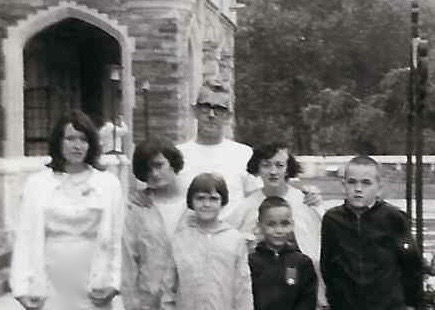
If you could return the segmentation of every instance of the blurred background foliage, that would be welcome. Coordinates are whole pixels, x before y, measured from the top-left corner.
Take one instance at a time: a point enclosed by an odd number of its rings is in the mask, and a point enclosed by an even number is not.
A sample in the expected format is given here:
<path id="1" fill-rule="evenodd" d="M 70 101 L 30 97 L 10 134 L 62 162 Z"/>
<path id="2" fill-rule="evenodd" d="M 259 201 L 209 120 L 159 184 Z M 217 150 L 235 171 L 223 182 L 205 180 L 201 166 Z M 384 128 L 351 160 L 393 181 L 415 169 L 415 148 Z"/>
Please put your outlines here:
<path id="1" fill-rule="evenodd" d="M 277 139 L 287 142 L 295 154 L 335 155 L 362 153 L 384 155 L 406 153 L 406 122 L 408 94 L 410 34 L 410 1 L 406 0 L 243 0 L 238 0 L 246 5 L 238 14 L 239 27 L 236 36 L 236 139 L 252 145 Z M 434 68 L 430 66 L 430 74 L 426 104 L 425 135 L 426 139 L 425 154 L 435 154 L 435 87 Z M 435 37 L 435 0 L 420 1 L 421 32 L 432 42 Z M 435 55 L 431 50 L 430 58 Z"/>

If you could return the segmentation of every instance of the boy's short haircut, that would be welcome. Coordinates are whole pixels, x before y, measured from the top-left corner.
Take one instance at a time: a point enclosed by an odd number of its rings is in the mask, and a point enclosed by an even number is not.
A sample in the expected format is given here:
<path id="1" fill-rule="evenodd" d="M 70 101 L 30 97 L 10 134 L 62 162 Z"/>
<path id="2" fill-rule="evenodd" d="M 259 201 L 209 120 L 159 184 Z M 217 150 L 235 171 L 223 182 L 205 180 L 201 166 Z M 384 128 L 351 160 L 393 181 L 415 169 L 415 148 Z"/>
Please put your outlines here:
<path id="1" fill-rule="evenodd" d="M 281 150 L 288 150 L 287 144 L 276 142 L 261 145 L 254 148 L 253 153 L 247 164 L 247 172 L 253 175 L 258 175 L 260 163 L 262 160 L 266 160 L 271 158 L 277 154 Z M 294 156 L 287 151 L 288 155 L 286 176 L 285 174 L 286 180 L 290 178 L 296 177 L 302 170 L 300 163 L 296 160 Z"/>
<path id="2" fill-rule="evenodd" d="M 344 174 L 344 178 L 346 178 L 348 170 L 350 166 L 350 165 L 354 165 L 371 166 L 375 167 L 377 171 L 377 178 L 379 179 L 381 175 L 381 169 L 380 165 L 376 160 L 369 156 L 365 155 L 361 155 L 359 156 L 354 157 L 345 165 Z"/>
<path id="3" fill-rule="evenodd" d="M 145 182 L 147 182 L 150 171 L 150 162 L 153 158 L 159 154 L 161 154 L 168 160 L 170 165 L 176 174 L 183 168 L 184 163 L 182 154 L 175 146 L 171 141 L 165 138 L 161 137 L 153 137 L 146 141 L 139 143 L 134 150 L 132 162 L 133 173 L 138 180 Z"/>
<path id="4" fill-rule="evenodd" d="M 290 206 L 288 202 L 284 199 L 280 197 L 276 196 L 271 196 L 266 198 L 265 198 L 259 207 L 258 217 L 258 221 L 261 222 L 262 219 L 267 211 L 273 208 L 281 207 L 285 207 L 290 209 Z"/>
<path id="5" fill-rule="evenodd" d="M 225 206 L 228 202 L 229 196 L 228 188 L 224 179 L 222 176 L 216 173 L 203 173 L 198 175 L 194 178 L 189 186 L 187 193 L 187 204 L 188 208 L 193 209 L 193 205 L 192 202 L 194 194 L 201 192 L 202 193 L 210 193 L 214 190 L 220 194 L 221 198 L 221 206 Z"/>

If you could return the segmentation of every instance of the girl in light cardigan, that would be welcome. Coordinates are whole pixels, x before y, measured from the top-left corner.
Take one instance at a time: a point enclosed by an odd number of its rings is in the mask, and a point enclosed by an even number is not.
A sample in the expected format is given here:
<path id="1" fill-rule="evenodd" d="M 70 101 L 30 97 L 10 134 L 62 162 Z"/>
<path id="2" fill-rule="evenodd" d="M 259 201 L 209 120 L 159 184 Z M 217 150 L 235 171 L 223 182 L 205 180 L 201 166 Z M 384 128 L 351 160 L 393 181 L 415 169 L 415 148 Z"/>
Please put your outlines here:
<path id="1" fill-rule="evenodd" d="M 162 303 L 162 309 L 172 309 L 185 310 L 198 309 L 233 310 L 253 310 L 253 300 L 250 273 L 247 258 L 247 249 L 242 235 L 225 223 L 218 219 L 220 210 L 228 203 L 228 190 L 224 180 L 220 175 L 209 173 L 203 173 L 194 178 L 187 192 L 187 204 L 189 209 L 173 240 L 172 247 L 174 260 L 164 279 Z"/>

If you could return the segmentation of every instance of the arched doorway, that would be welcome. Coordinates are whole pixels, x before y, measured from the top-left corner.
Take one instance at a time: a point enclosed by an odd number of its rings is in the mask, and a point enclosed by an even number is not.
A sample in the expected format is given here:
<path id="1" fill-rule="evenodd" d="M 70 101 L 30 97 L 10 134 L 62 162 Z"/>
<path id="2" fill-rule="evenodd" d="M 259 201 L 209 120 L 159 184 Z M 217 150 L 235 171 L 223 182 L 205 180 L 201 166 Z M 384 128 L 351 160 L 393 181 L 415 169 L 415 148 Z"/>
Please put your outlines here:
<path id="1" fill-rule="evenodd" d="M 57 5 L 40 10 L 15 24 L 7 28 L 7 37 L 3 39 L 1 45 L 4 57 L 4 65 L 1 96 L 4 116 L 3 148 L 1 156 L 8 158 L 22 157 L 25 153 L 24 148 L 25 143 L 24 124 L 24 89 L 28 86 L 24 86 L 24 49 L 30 40 L 51 27 L 68 19 L 75 19 L 101 30 L 93 33 L 109 35 L 116 40 L 120 46 L 121 68 L 120 82 L 122 105 L 122 112 L 127 125 L 132 129 L 132 115 L 135 99 L 135 82 L 132 72 L 132 57 L 135 50 L 135 38 L 129 36 L 127 26 L 119 24 L 117 20 L 95 10 L 71 1 L 61 1 Z M 125 138 L 125 152 L 131 155 L 132 147 L 132 136 L 130 132 Z"/>
<path id="2" fill-rule="evenodd" d="M 44 29 L 29 39 L 26 43 L 23 50 L 24 76 L 24 155 L 42 155 L 47 154 L 48 136 L 53 124 L 64 111 L 73 108 L 81 109 L 92 117 L 112 118 L 115 114 L 121 111 L 120 105 L 120 73 L 113 71 L 121 67 L 121 48 L 117 40 L 99 28 L 84 21 L 74 18 L 67 18 Z"/>

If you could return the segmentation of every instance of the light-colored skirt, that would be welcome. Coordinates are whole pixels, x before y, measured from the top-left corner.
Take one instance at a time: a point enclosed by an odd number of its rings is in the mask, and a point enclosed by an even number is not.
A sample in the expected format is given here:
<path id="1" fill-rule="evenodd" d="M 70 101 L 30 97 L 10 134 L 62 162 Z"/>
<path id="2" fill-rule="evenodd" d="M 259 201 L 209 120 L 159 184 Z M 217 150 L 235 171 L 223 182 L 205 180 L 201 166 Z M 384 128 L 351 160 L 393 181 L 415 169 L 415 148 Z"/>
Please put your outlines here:
<path id="1" fill-rule="evenodd" d="M 122 303 L 119 297 L 115 298 L 109 305 L 102 307 L 96 307 L 88 296 L 89 292 L 88 283 L 91 263 L 96 245 L 93 240 L 82 238 L 47 238 L 45 251 L 46 259 L 46 269 L 50 284 L 50 296 L 46 301 L 43 310 L 123 310 Z"/>

